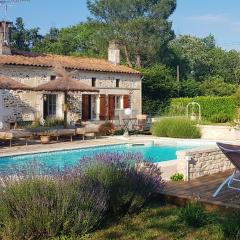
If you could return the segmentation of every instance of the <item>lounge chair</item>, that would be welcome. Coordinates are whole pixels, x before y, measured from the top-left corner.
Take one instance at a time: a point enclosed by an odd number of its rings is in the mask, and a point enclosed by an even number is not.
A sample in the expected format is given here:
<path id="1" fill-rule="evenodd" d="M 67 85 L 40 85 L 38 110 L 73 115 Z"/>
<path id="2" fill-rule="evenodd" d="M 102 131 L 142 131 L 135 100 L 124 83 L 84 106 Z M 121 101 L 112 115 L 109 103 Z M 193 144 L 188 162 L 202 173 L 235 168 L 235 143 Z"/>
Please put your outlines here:
<path id="1" fill-rule="evenodd" d="M 10 144 L 9 143 L 10 147 L 12 146 L 12 142 L 13 140 L 17 140 L 24 139 L 26 141 L 26 145 L 28 144 L 28 140 L 32 137 L 33 134 L 30 132 L 23 130 L 11 130 L 7 131 L 0 131 L 0 139 L 3 140 L 9 140 Z"/>
<path id="2" fill-rule="evenodd" d="M 76 129 L 76 133 L 77 135 L 81 135 L 83 138 L 83 140 L 85 140 L 85 136 L 88 134 L 94 134 L 95 140 L 97 137 L 97 135 L 99 132 L 100 125 L 94 124 L 88 124 L 88 125 Z"/>
<path id="3" fill-rule="evenodd" d="M 229 186 L 228 187 L 228 188 L 240 191 L 240 187 L 234 186 L 234 183 L 240 183 L 240 146 L 227 144 L 219 143 L 217 143 L 218 146 L 226 157 L 228 158 L 235 167 L 234 172 L 230 176 L 226 178 L 223 182 L 218 188 L 213 195 L 213 197 L 217 197 L 217 196 L 225 185 Z"/>
<path id="4" fill-rule="evenodd" d="M 59 138 L 63 136 L 69 136 L 72 142 L 73 138 L 73 136 L 76 135 L 75 130 L 76 129 L 50 129 L 46 130 L 42 129 L 40 129 L 34 132 L 36 136 L 39 136 L 44 135 L 45 131 L 46 132 L 48 133 L 46 134 L 52 138 L 55 137 L 58 142 L 59 140 Z"/>

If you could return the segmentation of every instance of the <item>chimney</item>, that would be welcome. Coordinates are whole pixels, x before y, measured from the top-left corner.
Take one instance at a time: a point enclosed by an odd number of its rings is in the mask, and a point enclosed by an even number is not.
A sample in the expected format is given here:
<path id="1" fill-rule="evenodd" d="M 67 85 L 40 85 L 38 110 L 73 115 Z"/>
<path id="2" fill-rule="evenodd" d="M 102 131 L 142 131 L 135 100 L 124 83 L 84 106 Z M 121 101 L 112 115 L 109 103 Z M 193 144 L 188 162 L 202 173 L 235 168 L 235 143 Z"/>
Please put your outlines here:
<path id="1" fill-rule="evenodd" d="M 117 65 L 120 64 L 120 44 L 115 41 L 111 41 L 109 44 L 108 53 L 108 61 L 113 64 Z"/>
<path id="2" fill-rule="evenodd" d="M 12 25 L 12 23 L 11 22 L 1 21 L 0 24 L 0 55 L 11 55 L 10 42 L 10 29 Z"/>

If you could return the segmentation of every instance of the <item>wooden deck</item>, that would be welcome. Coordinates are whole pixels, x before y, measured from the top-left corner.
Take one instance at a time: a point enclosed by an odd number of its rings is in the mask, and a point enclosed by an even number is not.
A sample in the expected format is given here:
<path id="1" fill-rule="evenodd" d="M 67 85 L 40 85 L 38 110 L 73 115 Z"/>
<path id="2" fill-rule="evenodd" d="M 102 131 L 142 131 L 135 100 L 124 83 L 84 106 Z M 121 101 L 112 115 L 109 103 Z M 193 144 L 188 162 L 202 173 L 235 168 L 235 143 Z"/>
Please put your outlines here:
<path id="1" fill-rule="evenodd" d="M 162 194 L 162 195 L 166 200 L 178 205 L 182 205 L 189 201 L 196 200 L 200 201 L 205 207 L 213 210 L 216 209 L 223 209 L 227 210 L 240 209 L 240 192 L 225 187 L 216 198 L 211 197 L 215 191 L 225 178 L 231 174 L 231 172 L 227 172 L 214 174 L 214 175 L 202 177 L 188 182 L 169 182 L 166 187 Z"/>

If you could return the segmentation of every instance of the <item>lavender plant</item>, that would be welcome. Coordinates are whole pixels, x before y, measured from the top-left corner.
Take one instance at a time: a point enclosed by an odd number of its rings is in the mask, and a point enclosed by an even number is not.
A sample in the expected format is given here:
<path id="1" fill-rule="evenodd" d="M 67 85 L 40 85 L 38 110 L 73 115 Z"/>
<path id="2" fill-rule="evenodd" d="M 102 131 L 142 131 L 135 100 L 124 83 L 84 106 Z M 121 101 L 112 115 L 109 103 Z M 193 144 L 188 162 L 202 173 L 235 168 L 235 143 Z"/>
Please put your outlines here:
<path id="1" fill-rule="evenodd" d="M 136 153 L 113 153 L 108 152 L 104 153 L 98 154 L 92 156 L 83 158 L 79 166 L 82 170 L 82 173 L 89 178 L 102 184 L 109 192 L 109 211 L 114 214 L 130 212 L 139 210 L 152 194 L 160 191 L 164 186 L 164 182 L 161 177 L 161 172 L 159 168 L 153 164 L 144 160 L 142 154 Z"/>
<path id="2" fill-rule="evenodd" d="M 135 153 L 104 153 L 86 157 L 81 160 L 77 166 L 63 169 L 53 169 L 40 165 L 36 162 L 21 167 L 15 168 L 0 177 L 0 239 L 45 239 L 53 237 L 83 235 L 96 228 L 108 217 L 110 213 L 116 216 L 141 209 L 144 203 L 150 198 L 152 194 L 161 190 L 165 186 L 159 168 L 152 164 L 143 160 L 143 155 Z"/>
<path id="3" fill-rule="evenodd" d="M 98 226 L 105 215 L 107 207 L 107 194 L 104 188 L 97 183 L 82 176 L 76 170 L 74 177 L 68 170 L 56 172 L 52 175 L 49 175 L 49 172 L 42 169 L 38 175 L 40 169 L 28 169 L 27 171 L 21 172 L 16 172 L 16 174 L 11 176 L 4 176 L 1 178 L 0 199 L 0 238 L 5 239 L 44 239 L 64 235 L 81 235 L 86 233 Z"/>

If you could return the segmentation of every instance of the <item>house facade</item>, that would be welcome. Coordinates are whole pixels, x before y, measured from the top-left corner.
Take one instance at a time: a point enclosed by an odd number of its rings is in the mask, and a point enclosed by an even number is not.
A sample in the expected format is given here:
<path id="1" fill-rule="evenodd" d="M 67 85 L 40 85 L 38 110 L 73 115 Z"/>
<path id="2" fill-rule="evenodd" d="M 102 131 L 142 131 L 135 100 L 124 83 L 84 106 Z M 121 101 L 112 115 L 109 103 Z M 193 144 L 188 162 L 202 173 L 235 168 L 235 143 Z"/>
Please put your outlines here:
<path id="1" fill-rule="evenodd" d="M 71 123 L 81 119 L 85 121 L 92 120 L 105 120 L 118 118 L 124 115 L 124 109 L 131 108 L 134 115 L 142 114 L 142 88 L 141 73 L 133 69 L 120 64 L 120 51 L 118 45 L 114 43 L 110 43 L 108 53 L 108 60 L 91 58 L 51 55 L 40 55 L 13 50 L 8 46 L 9 38 L 9 23 L 5 22 L 0 22 L 0 75 L 4 75 L 29 86 L 34 87 L 57 79 L 53 67 L 58 64 L 62 66 L 69 71 L 73 71 L 73 77 L 78 80 L 100 91 L 96 92 L 69 93 L 69 114 L 68 118 Z M 50 117 L 63 118 L 63 104 L 64 98 L 63 94 L 55 92 L 14 91 L 0 90 L 0 121 L 5 127 L 16 121 L 33 121 L 37 119 Z"/>

